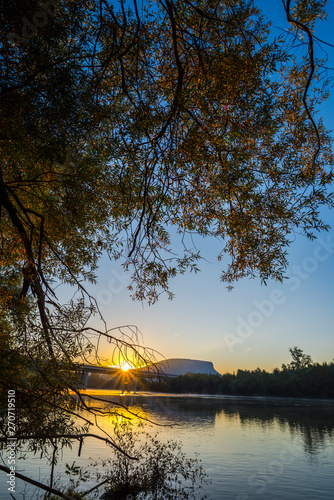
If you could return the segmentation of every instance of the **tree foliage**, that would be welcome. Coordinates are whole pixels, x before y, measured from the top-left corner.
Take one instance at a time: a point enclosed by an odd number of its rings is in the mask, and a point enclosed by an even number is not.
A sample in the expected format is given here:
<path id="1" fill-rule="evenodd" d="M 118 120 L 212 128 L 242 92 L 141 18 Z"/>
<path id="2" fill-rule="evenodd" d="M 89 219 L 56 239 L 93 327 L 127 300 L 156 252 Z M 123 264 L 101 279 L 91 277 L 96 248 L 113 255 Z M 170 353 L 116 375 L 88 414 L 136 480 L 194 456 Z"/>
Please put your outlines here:
<path id="1" fill-rule="evenodd" d="M 286 249 L 297 230 L 313 239 L 315 231 L 328 228 L 320 216 L 321 207 L 334 205 L 328 188 L 332 181 L 332 156 L 330 135 L 316 113 L 329 88 L 313 43 L 317 19 L 325 17 L 324 2 L 283 1 L 287 19 L 287 35 L 274 38 L 270 23 L 249 0 L 159 0 L 140 9 L 136 0 L 128 4 L 102 0 L 48 0 L 18 0 L 2 3 L 0 39 L 0 160 L 0 303 L 1 347 L 8 358 L 2 364 L 1 389 L 15 388 L 21 397 L 23 415 L 33 414 L 35 401 L 42 401 L 46 412 L 66 412 L 69 380 L 74 390 L 78 375 L 77 365 L 97 356 L 98 340 L 102 334 L 119 350 L 132 354 L 142 363 L 150 361 L 151 352 L 140 351 L 137 342 L 104 328 L 99 332 L 88 325 L 91 316 L 99 313 L 97 304 L 84 288 L 85 280 L 94 281 L 99 258 L 106 251 L 132 272 L 134 297 L 154 302 L 175 274 L 196 269 L 200 256 L 186 238 L 193 233 L 221 241 L 220 260 L 226 253 L 221 279 L 230 284 L 243 276 L 282 279 L 287 262 Z M 57 296 L 58 284 L 74 285 L 78 298 L 63 306 Z M 177 232 L 184 243 L 184 252 L 176 255 L 170 239 Z M 30 421 L 32 426 L 41 431 L 43 418 Z"/>
<path id="2" fill-rule="evenodd" d="M 292 357 L 292 361 L 288 366 L 289 368 L 294 369 L 299 369 L 306 368 L 312 365 L 313 363 L 310 355 L 303 354 L 303 350 L 297 347 L 293 347 L 295 348 L 290 348 L 289 351 Z"/>
<path id="3" fill-rule="evenodd" d="M 78 285 L 79 278 L 93 279 L 98 259 L 104 249 L 115 257 L 124 256 L 126 267 L 132 266 L 137 297 L 155 300 L 159 286 L 166 290 L 168 278 L 192 266 L 198 257 L 196 252 L 186 248 L 184 257 L 166 259 L 170 248 L 169 226 L 181 233 L 195 232 L 220 238 L 223 252 L 231 256 L 231 262 L 223 271 L 222 278 L 229 283 L 242 276 L 259 276 L 264 281 L 270 277 L 281 279 L 286 265 L 286 247 L 293 232 L 299 230 L 312 237 L 314 230 L 327 227 L 319 218 L 319 207 L 333 203 L 325 187 L 331 182 L 332 174 L 326 167 L 332 163 L 329 137 L 321 121 L 314 122 L 317 105 L 327 94 L 319 81 L 320 69 L 314 53 L 297 58 L 289 53 L 294 43 L 288 38 L 284 44 L 270 35 L 270 24 L 250 1 L 168 1 L 161 0 L 139 12 L 136 0 L 132 7 L 106 2 L 52 2 L 51 15 L 44 11 L 44 21 L 35 14 L 42 11 L 35 1 L 27 2 L 26 19 L 36 19 L 35 32 L 20 24 L 24 2 L 8 3 L 2 13 L 1 58 L 3 67 L 1 95 L 2 123 L 1 149 L 2 253 L 3 271 L 19 273 L 22 299 L 30 290 L 40 303 L 44 295 L 52 294 L 49 283 L 54 277 Z M 289 1 L 285 6 L 293 35 L 309 34 L 317 18 L 324 16 L 323 4 L 298 2 L 291 13 Z M 305 50 L 312 48 L 305 40 Z"/>

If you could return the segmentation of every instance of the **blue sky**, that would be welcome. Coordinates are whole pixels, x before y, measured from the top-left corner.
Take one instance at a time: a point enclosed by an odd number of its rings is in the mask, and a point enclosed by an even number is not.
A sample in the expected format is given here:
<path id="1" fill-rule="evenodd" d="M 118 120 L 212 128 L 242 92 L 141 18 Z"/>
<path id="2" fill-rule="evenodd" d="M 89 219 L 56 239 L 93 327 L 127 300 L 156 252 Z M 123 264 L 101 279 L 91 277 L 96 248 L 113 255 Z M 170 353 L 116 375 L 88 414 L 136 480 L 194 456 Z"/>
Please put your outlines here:
<path id="1" fill-rule="evenodd" d="M 260 281 L 245 279 L 236 283 L 231 293 L 220 280 L 222 262 L 216 261 L 219 250 L 216 242 L 198 237 L 196 241 L 207 260 L 201 264 L 201 272 L 196 275 L 190 274 L 176 278 L 171 283 L 171 291 L 176 295 L 172 302 L 164 296 L 153 306 L 132 301 L 126 287 L 130 278 L 123 273 L 119 264 L 104 258 L 101 262 L 97 285 L 90 289 L 97 299 L 109 327 L 130 324 L 137 325 L 144 337 L 144 344 L 161 352 L 166 358 L 173 357 L 197 359 L 212 361 L 216 369 L 222 373 L 242 369 L 254 369 L 258 367 L 270 370 L 290 361 L 289 347 L 298 346 L 311 355 L 314 361 L 331 361 L 334 356 L 333 327 L 334 311 L 333 300 L 334 278 L 334 230 L 320 235 L 320 239 L 312 242 L 298 235 L 289 250 L 289 279 L 283 283 L 269 282 L 267 286 L 261 286 Z M 274 21 L 275 26 L 287 27 L 281 0 L 264 0 L 256 2 Z M 321 22 L 319 32 L 324 40 L 332 42 L 330 27 L 334 25 L 334 6 L 331 0 L 327 9 L 331 11 L 327 22 Z M 328 129 L 334 130 L 334 107 L 332 98 L 323 105 L 321 112 Z M 324 216 L 334 229 L 334 213 L 327 211 Z M 334 67 L 334 48 L 328 47 L 329 59 Z M 102 355 L 108 355 L 107 349 Z"/>
<path id="2" fill-rule="evenodd" d="M 290 279 L 282 284 L 271 282 L 262 287 L 259 280 L 243 280 L 237 283 L 232 292 L 228 292 L 224 284 L 220 282 L 220 265 L 215 260 L 214 246 L 209 244 L 206 253 L 209 261 L 203 264 L 201 273 L 176 278 L 170 285 L 176 297 L 171 302 L 164 296 L 153 306 L 132 301 L 126 288 L 128 278 L 116 264 L 103 259 L 98 285 L 94 287 L 94 292 L 109 326 L 136 324 L 143 334 L 145 345 L 158 349 L 166 357 L 180 357 L 212 361 L 217 370 L 221 372 L 260 367 L 269 370 L 289 360 L 288 347 L 299 346 L 316 361 L 329 361 L 334 358 L 333 345 L 333 322 L 334 316 L 332 296 L 334 279 L 334 230 L 312 243 L 300 237 L 293 245 L 290 252 Z M 331 219 L 334 225 L 333 213 Z"/>

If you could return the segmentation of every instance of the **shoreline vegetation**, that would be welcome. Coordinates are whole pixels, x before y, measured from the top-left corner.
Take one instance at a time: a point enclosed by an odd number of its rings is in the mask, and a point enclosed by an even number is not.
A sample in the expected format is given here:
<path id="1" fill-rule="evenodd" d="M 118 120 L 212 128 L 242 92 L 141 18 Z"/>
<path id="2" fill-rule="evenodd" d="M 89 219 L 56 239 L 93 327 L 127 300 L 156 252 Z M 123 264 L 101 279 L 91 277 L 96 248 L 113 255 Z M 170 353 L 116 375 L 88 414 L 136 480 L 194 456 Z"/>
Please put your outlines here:
<path id="1" fill-rule="evenodd" d="M 241 396 L 279 397 L 321 399 L 334 399 L 334 363 L 327 364 L 323 363 L 304 368 L 294 370 L 290 369 L 276 369 L 272 372 L 267 372 L 258 368 L 254 370 L 239 370 L 235 373 L 228 373 L 223 375 L 197 374 L 187 374 L 172 379 L 146 382 L 146 390 L 173 393 L 191 393 Z"/>
<path id="2" fill-rule="evenodd" d="M 138 377 L 136 382 L 137 390 L 162 393 L 212 395 L 293 398 L 324 399 L 334 399 L 334 362 L 313 363 L 310 356 L 304 354 L 302 350 L 296 347 L 289 350 L 292 356 L 292 362 L 287 365 L 283 364 L 281 369 L 277 368 L 270 372 L 258 368 L 254 370 L 238 370 L 237 372 L 220 375 L 200 373 L 190 373 L 171 378 L 157 378 L 149 380 L 144 377 Z M 119 381 L 112 379 L 104 381 L 97 375 L 90 375 L 87 388 L 132 391 L 133 384 L 130 378 L 127 384 L 122 386 Z"/>

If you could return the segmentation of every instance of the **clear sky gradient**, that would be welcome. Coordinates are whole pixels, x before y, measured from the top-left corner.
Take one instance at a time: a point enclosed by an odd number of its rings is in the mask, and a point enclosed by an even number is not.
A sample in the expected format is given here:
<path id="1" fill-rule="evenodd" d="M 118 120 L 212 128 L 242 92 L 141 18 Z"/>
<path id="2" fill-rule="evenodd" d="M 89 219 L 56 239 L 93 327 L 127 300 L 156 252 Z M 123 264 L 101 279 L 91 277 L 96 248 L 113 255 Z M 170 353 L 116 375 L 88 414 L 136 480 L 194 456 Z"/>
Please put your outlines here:
<path id="1" fill-rule="evenodd" d="M 195 241 L 207 260 L 201 264 L 201 272 L 196 275 L 190 274 L 176 278 L 171 283 L 171 289 L 175 294 L 174 300 L 170 301 L 164 296 L 153 306 L 132 301 L 126 286 L 130 278 L 123 273 L 119 264 L 104 258 L 101 262 L 97 285 L 89 288 L 98 301 L 109 327 L 130 324 L 136 324 L 143 334 L 145 345 L 157 349 L 166 357 L 188 358 L 212 361 L 216 369 L 221 372 L 260 368 L 270 370 L 290 361 L 289 347 L 299 346 L 317 362 L 330 361 L 334 358 L 333 328 L 334 310 L 333 298 L 334 280 L 334 230 L 320 235 L 320 239 L 312 242 L 298 235 L 289 250 L 289 279 L 282 284 L 271 282 L 262 287 L 259 280 L 243 280 L 236 283 L 232 292 L 228 292 L 224 283 L 219 282 L 223 261 L 218 263 L 217 258 L 220 249 L 216 242 L 198 237 Z M 274 20 L 274 26 L 287 27 L 281 0 L 255 2 Z M 334 43 L 332 32 L 334 24 L 334 2 L 330 0 L 328 5 L 329 15 L 328 20 L 320 23 L 320 36 L 329 43 Z M 334 128 L 334 104 L 332 99 L 323 104 L 321 113 L 329 130 Z M 334 48 L 328 47 L 329 66 L 334 67 Z M 334 213 L 328 212 L 323 214 L 334 229 Z"/>

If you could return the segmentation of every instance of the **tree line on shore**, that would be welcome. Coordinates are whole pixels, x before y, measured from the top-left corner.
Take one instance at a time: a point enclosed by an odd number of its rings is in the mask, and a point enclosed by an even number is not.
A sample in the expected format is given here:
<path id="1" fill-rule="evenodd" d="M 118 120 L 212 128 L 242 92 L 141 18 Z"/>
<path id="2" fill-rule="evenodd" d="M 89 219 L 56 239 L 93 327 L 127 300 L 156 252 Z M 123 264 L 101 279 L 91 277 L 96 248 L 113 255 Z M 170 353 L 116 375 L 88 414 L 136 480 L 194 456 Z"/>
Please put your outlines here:
<path id="1" fill-rule="evenodd" d="M 289 350 L 292 356 L 292 361 L 288 365 L 282 364 L 281 369 L 276 368 L 271 372 L 258 368 L 254 370 L 239 370 L 235 373 L 227 373 L 223 375 L 207 374 L 200 373 L 196 374 L 190 373 L 173 378 L 149 381 L 145 383 L 147 389 L 151 391 L 160 391 L 174 393 L 189 393 L 255 396 L 297 397 L 318 398 L 334 398 L 334 361 L 327 363 L 314 363 L 309 355 L 304 354 L 301 349 L 294 347 Z"/>
<path id="2" fill-rule="evenodd" d="M 154 392 L 212 394 L 225 395 L 256 396 L 323 398 L 334 398 L 334 360 L 329 363 L 325 362 L 321 363 L 313 362 L 310 356 L 305 354 L 299 347 L 289 348 L 293 360 L 288 364 L 282 364 L 281 368 L 276 368 L 271 372 L 258 368 L 254 370 L 238 370 L 232 373 L 218 374 L 190 373 L 171 378 L 158 377 L 150 380 L 144 377 L 136 379 L 136 387 L 140 390 L 145 390 Z M 135 384 L 130 375 L 126 381 L 112 378 L 101 386 L 101 380 L 97 374 L 90 376 L 88 386 L 93 387 L 99 387 L 105 389 L 134 390 Z"/>

